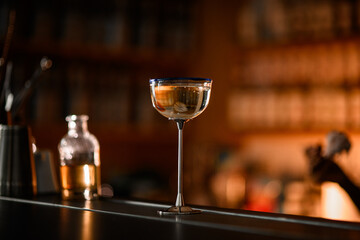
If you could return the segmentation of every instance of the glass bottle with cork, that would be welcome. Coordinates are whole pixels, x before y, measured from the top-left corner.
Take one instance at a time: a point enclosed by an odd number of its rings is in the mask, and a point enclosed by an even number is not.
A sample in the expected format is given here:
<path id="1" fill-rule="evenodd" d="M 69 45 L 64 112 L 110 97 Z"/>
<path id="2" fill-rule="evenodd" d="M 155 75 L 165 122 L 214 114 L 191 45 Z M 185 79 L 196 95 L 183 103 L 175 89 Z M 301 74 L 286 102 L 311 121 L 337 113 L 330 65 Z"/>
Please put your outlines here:
<path id="1" fill-rule="evenodd" d="M 99 143 L 96 137 L 88 131 L 87 121 L 90 118 L 86 115 L 70 115 L 65 118 L 68 123 L 68 132 L 61 140 L 58 147 L 60 158 L 60 174 L 62 198 L 65 200 L 92 200 L 97 198 L 101 194 L 100 171 L 100 150 Z"/>

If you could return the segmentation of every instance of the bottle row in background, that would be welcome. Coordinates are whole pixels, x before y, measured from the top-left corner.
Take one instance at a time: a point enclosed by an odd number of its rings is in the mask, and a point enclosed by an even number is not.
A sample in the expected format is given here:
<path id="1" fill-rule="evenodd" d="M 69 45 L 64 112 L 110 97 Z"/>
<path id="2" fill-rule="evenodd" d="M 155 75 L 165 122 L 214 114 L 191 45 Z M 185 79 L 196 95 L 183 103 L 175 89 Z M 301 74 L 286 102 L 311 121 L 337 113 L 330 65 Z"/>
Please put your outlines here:
<path id="1" fill-rule="evenodd" d="M 234 90 L 230 95 L 228 106 L 228 116 L 229 122 L 232 128 L 238 130 L 317 130 L 333 128 L 340 129 L 348 128 L 356 130 L 360 129 L 360 87 L 347 89 L 328 87 L 315 87 L 307 89 L 289 87 L 286 89 L 250 89 Z"/>
<path id="2" fill-rule="evenodd" d="M 67 63 L 63 61 L 45 74 L 40 84 L 34 93 L 31 100 L 32 107 L 29 110 L 29 117 L 31 121 L 39 123 L 48 122 L 63 122 L 64 117 L 70 114 L 87 114 L 91 119 L 92 123 L 124 125 L 129 124 L 143 124 L 141 123 L 153 124 L 156 119 L 156 113 L 151 104 L 150 93 L 148 79 L 145 78 L 139 81 L 137 76 L 132 73 L 127 69 L 104 64 L 99 66 L 95 64 L 91 69 L 88 63 L 76 62 Z"/>
<path id="3" fill-rule="evenodd" d="M 193 34 L 192 17 L 193 2 L 176 0 L 172 1 L 156 0 L 137 0 L 133 1 L 123 0 L 111 0 L 102 2 L 81 0 L 71 1 L 62 1 L 58 0 L 48 1 L 43 0 L 39 1 L 23 1 L 17 5 L 17 24 L 15 27 L 16 38 L 40 44 L 45 44 L 53 42 L 65 45 L 74 44 L 95 46 L 102 45 L 112 48 L 135 47 L 151 47 L 180 50 L 188 48 Z M 0 5 L 0 12 L 5 14 L 10 8 L 9 4 L 4 3 Z M 6 29 L 6 20 L 0 25 L 0 30 Z"/>
<path id="4" fill-rule="evenodd" d="M 312 41 L 333 39 L 333 38 L 354 36 L 359 34 L 360 26 L 360 1 L 356 0 L 344 0 L 340 1 L 326 0 L 320 0 L 316 1 L 310 0 L 299 1 L 295 0 L 251 0 L 244 1 L 239 9 L 238 14 L 237 33 L 239 42 L 244 45 L 249 45 L 267 42 L 272 42 L 283 43 L 297 41 Z"/>
<path id="5" fill-rule="evenodd" d="M 282 0 L 249 0 L 242 3 L 238 13 L 237 33 L 240 47 L 235 53 L 231 76 L 233 89 L 228 102 L 228 114 L 229 122 L 234 129 L 243 130 L 279 129 L 288 130 L 343 128 L 360 129 L 360 115 L 358 114 L 360 106 L 360 46 L 357 40 L 360 32 L 360 1 L 356 0 L 333 1 L 329 0 L 310 1 Z"/>
<path id="6" fill-rule="evenodd" d="M 320 44 L 296 45 L 284 47 L 264 48 L 251 50 L 238 54 L 237 60 L 234 64 L 232 75 L 233 81 L 237 84 L 251 86 L 275 86 L 290 85 L 294 86 L 333 85 L 339 86 L 346 85 L 356 85 L 360 83 L 360 45 L 355 41 L 340 41 L 326 44 Z"/>

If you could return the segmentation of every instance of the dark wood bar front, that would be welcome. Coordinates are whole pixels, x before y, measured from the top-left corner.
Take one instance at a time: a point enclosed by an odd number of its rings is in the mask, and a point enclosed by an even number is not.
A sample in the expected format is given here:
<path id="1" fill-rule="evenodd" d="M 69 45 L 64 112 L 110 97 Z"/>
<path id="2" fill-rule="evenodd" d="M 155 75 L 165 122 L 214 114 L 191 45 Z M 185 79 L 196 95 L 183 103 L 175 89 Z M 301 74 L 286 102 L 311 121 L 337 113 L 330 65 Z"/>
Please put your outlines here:
<path id="1" fill-rule="evenodd" d="M 360 223 L 356 223 L 321 219 L 319 218 L 303 217 L 281 214 L 265 213 L 237 210 L 220 209 L 197 207 L 204 212 L 200 214 L 176 216 L 158 216 L 157 211 L 165 208 L 169 205 L 137 201 L 117 199 L 104 199 L 92 201 L 65 202 L 56 197 L 40 197 L 36 199 L 27 199 L 4 197 L 0 197 L 0 233 L 1 239 L 20 239 L 24 237 L 28 239 L 360 239 Z"/>

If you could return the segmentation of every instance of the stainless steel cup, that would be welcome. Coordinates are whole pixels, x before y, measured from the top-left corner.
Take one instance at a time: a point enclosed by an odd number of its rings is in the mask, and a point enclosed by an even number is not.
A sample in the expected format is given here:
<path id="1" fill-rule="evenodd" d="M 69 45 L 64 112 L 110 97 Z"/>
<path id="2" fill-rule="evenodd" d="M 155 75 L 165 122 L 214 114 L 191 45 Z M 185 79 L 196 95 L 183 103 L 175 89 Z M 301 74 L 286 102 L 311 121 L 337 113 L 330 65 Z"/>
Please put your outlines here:
<path id="1" fill-rule="evenodd" d="M 0 125 L 0 195 L 5 196 L 31 196 L 36 195 L 37 190 L 35 166 L 33 153 L 32 149 L 31 134 L 30 128 L 27 126 L 13 125 L 15 126 Z"/>

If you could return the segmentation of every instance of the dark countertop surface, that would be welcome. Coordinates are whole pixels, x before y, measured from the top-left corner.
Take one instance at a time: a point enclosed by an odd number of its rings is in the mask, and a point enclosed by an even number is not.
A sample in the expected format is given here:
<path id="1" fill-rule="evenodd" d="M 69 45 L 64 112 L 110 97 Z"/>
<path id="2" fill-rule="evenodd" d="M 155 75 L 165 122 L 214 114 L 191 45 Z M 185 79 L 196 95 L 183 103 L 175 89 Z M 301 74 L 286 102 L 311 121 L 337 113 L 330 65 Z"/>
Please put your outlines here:
<path id="1" fill-rule="evenodd" d="M 58 196 L 42 196 L 30 199 L 6 197 L 0 196 L 0 239 L 40 239 L 157 239 L 266 239 L 360 239 L 360 223 L 356 223 L 290 215 L 203 207 L 194 207 L 203 211 L 201 214 L 176 216 L 158 216 L 157 211 L 169 207 L 169 205 L 140 201 L 117 199 L 101 199 L 93 201 L 62 201 Z"/>

